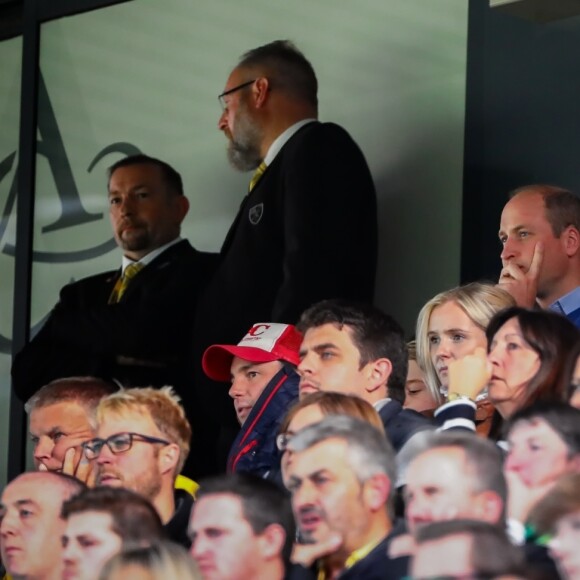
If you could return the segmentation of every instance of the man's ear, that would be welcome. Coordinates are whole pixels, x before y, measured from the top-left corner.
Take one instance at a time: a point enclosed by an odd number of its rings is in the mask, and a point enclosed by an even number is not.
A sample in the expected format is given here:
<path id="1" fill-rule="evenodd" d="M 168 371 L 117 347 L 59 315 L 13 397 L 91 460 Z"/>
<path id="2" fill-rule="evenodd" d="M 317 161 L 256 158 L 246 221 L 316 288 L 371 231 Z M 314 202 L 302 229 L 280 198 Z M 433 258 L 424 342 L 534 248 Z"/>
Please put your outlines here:
<path id="1" fill-rule="evenodd" d="M 386 358 L 381 358 L 368 363 L 368 373 L 367 375 L 369 380 L 366 389 L 368 393 L 373 392 L 387 385 L 388 380 L 392 372 L 392 364 L 390 360 Z"/>
<path id="2" fill-rule="evenodd" d="M 175 443 L 171 443 L 163 448 L 160 452 L 158 460 L 159 460 L 160 471 L 162 475 L 168 472 L 173 473 L 177 464 L 178 464 L 180 456 L 180 451 L 179 446 Z"/>
<path id="3" fill-rule="evenodd" d="M 379 473 L 369 478 L 364 484 L 364 488 L 363 493 L 365 502 L 369 509 L 374 512 L 384 510 L 389 497 L 389 495 L 391 488 L 391 483 L 388 477 L 384 474 Z"/>
<path id="4" fill-rule="evenodd" d="M 258 537 L 258 542 L 261 554 L 265 560 L 269 560 L 279 558 L 282 552 L 286 539 L 286 533 L 282 526 L 278 524 L 269 524 Z"/>
<path id="5" fill-rule="evenodd" d="M 504 504 L 501 498 L 496 492 L 489 490 L 478 493 L 474 500 L 473 506 L 478 519 L 494 524 L 501 521 L 504 509 Z"/>
<path id="6" fill-rule="evenodd" d="M 562 242 L 564 247 L 564 250 L 569 257 L 573 257 L 579 252 L 580 248 L 580 232 L 574 226 L 570 225 L 562 232 L 561 237 Z"/>
<path id="7" fill-rule="evenodd" d="M 252 95 L 255 108 L 261 108 L 265 105 L 270 88 L 270 82 L 268 78 L 264 77 L 260 77 L 256 79 L 256 80 L 252 88 Z"/>

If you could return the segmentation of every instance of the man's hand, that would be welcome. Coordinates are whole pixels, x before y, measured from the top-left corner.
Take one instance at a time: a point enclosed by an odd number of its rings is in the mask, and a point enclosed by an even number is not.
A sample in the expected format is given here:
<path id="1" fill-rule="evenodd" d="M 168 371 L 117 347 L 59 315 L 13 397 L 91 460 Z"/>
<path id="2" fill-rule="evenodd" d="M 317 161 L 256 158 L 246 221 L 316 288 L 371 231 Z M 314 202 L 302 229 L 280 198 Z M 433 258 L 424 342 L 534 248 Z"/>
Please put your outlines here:
<path id="1" fill-rule="evenodd" d="M 498 283 L 498 286 L 502 288 L 512 295 L 515 300 L 517 305 L 526 308 L 531 308 L 535 305 L 537 292 L 538 279 L 543 260 L 544 252 L 543 243 L 539 242 L 535 246 L 531 263 L 527 272 L 523 272 L 518 266 L 513 263 L 509 263 L 502 269 Z"/>
<path id="2" fill-rule="evenodd" d="M 484 348 L 478 346 L 473 353 L 449 363 L 449 386 L 448 390 L 449 394 L 454 393 L 467 397 L 475 401 L 476 397 L 486 386 L 489 382 L 492 374 L 491 366 L 487 359 L 487 354 Z"/>
<path id="3" fill-rule="evenodd" d="M 337 551 L 343 543 L 343 538 L 337 532 L 331 532 L 322 540 L 312 543 L 295 543 L 293 549 L 291 559 L 292 563 L 301 565 L 307 568 L 311 567 L 315 561 L 331 554 Z"/>
<path id="4" fill-rule="evenodd" d="M 504 472 L 508 486 L 508 499 L 507 512 L 508 518 L 514 519 L 523 524 L 525 524 L 533 507 L 552 489 L 556 482 L 556 479 L 538 486 L 526 486 L 518 472 L 511 470 L 504 470 Z"/>
<path id="5" fill-rule="evenodd" d="M 88 460 L 80 447 L 77 448 L 73 447 L 66 452 L 63 464 L 62 473 L 73 476 L 83 482 L 89 487 L 95 487 L 96 475 L 95 462 Z"/>

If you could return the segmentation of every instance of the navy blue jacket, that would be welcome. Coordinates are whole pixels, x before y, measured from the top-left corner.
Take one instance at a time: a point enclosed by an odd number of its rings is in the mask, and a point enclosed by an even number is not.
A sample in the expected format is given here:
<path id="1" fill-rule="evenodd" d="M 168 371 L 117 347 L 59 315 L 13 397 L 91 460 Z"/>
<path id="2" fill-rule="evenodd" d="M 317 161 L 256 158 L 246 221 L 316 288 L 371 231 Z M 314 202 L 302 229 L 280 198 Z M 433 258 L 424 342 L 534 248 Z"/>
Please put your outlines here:
<path id="1" fill-rule="evenodd" d="M 408 409 L 403 409 L 399 402 L 391 399 L 378 412 L 384 426 L 387 437 L 396 452 L 400 450 L 410 437 L 421 430 L 428 429 L 434 429 L 435 425 L 432 421 L 414 410 Z"/>
<path id="2" fill-rule="evenodd" d="M 298 393 L 299 375 L 289 366 L 284 366 L 273 378 L 268 384 L 253 407 L 232 446 L 228 457 L 227 472 L 242 472 L 251 473 L 264 478 L 273 470 L 279 470 L 280 455 L 276 445 L 276 439 L 281 421 L 292 404 L 298 400 Z"/>

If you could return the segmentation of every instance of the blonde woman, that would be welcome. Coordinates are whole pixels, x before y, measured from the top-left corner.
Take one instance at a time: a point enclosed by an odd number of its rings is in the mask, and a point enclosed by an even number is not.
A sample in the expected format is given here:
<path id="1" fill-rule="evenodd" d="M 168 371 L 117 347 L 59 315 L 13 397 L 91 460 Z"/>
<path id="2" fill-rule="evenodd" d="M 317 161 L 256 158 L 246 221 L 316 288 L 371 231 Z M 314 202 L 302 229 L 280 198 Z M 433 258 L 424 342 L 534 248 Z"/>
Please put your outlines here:
<path id="1" fill-rule="evenodd" d="M 417 362 L 424 372 L 427 386 L 439 406 L 447 401 L 449 363 L 472 353 L 477 347 L 487 348 L 485 330 L 492 317 L 498 312 L 515 304 L 513 297 L 504 290 L 492 284 L 475 282 L 440 293 L 426 303 L 421 310 L 417 319 L 416 336 Z M 488 403 L 480 402 L 477 416 L 478 432 L 486 435 L 489 429 L 492 410 Z"/>

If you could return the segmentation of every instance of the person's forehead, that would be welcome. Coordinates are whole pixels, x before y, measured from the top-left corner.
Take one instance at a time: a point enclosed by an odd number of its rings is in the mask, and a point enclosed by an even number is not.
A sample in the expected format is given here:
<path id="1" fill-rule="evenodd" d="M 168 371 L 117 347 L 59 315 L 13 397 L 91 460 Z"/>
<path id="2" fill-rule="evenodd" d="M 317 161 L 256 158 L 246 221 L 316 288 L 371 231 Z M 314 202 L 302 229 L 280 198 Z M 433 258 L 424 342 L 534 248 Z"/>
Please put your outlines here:
<path id="1" fill-rule="evenodd" d="M 50 428 L 50 425 L 76 424 L 80 422 L 85 422 L 88 426 L 89 422 L 89 418 L 87 410 L 81 404 L 76 401 L 63 401 L 35 408 L 30 413 L 30 422 L 42 428 Z"/>
<path id="2" fill-rule="evenodd" d="M 60 500 L 63 494 L 63 490 L 56 480 L 53 479 L 51 475 L 43 473 L 32 472 L 20 476 L 15 480 L 8 484 L 4 490 L 1 497 L 0 502 L 6 507 L 28 501 L 32 502 L 41 509 L 49 509 L 58 505 L 58 501 L 54 500 Z"/>
<path id="3" fill-rule="evenodd" d="M 511 428 L 508 434 L 508 438 L 510 441 L 525 440 L 531 437 L 535 437 L 540 436 L 545 439 L 551 436 L 559 437 L 558 433 L 543 419 L 540 417 L 534 417 L 528 420 L 521 420 L 516 422 Z"/>
<path id="4" fill-rule="evenodd" d="M 329 438 L 313 445 L 302 451 L 294 452 L 292 463 L 292 470 L 294 474 L 303 477 L 307 477 L 313 473 L 324 470 L 334 473 L 347 467 L 351 469 L 346 456 L 346 452 L 348 445 L 344 439 L 336 438 Z"/>
<path id="5" fill-rule="evenodd" d="M 105 412 L 100 418 L 97 431 L 99 437 L 106 437 L 121 432 L 135 432 L 143 434 L 154 433 L 158 431 L 154 422 L 149 412 L 144 409 L 138 409 L 130 410 L 128 409 L 121 412 Z"/>
<path id="6" fill-rule="evenodd" d="M 302 345 L 302 349 L 305 345 L 312 349 L 321 344 L 331 343 L 338 347 L 345 345 L 356 347 L 353 340 L 351 328 L 347 325 L 340 326 L 334 323 L 327 323 L 322 325 L 309 328 L 305 333 Z"/>
<path id="7" fill-rule="evenodd" d="M 195 529 L 214 526 L 220 527 L 236 525 L 236 523 L 246 521 L 243 512 L 242 500 L 236 495 L 229 493 L 216 493 L 203 496 L 197 501 L 196 501 L 193 514 L 192 525 Z"/>
<path id="8" fill-rule="evenodd" d="M 416 482 L 423 484 L 426 482 L 442 482 L 459 475 L 460 477 L 464 475 L 466 457 L 465 452 L 461 447 L 451 446 L 439 447 L 422 452 L 411 462 L 408 469 L 407 480 L 410 485 Z"/>
<path id="9" fill-rule="evenodd" d="M 146 186 L 152 184 L 161 184 L 163 181 L 163 175 L 159 166 L 152 164 L 142 163 L 119 167 L 113 173 L 110 178 L 108 186 L 109 192 L 115 191 L 119 189 L 130 188 L 134 188 L 140 186 Z"/>
<path id="10" fill-rule="evenodd" d="M 69 515 L 67 523 L 67 531 L 75 533 L 84 533 L 91 532 L 95 533 L 104 532 L 109 532 L 113 533 L 112 528 L 113 519 L 111 514 L 105 512 L 93 510 L 87 510 L 89 511 L 76 512 Z"/>
<path id="11" fill-rule="evenodd" d="M 236 87 L 237 85 L 252 79 L 248 78 L 247 79 L 249 71 L 246 67 L 236 66 L 230 73 L 228 77 L 224 88 L 224 92 Z"/>
<path id="12" fill-rule="evenodd" d="M 549 224 L 546 217 L 544 200 L 542 195 L 536 192 L 521 192 L 509 200 L 504 207 L 501 217 L 502 227 L 515 227 L 519 225 L 524 225 L 529 222 Z"/>

